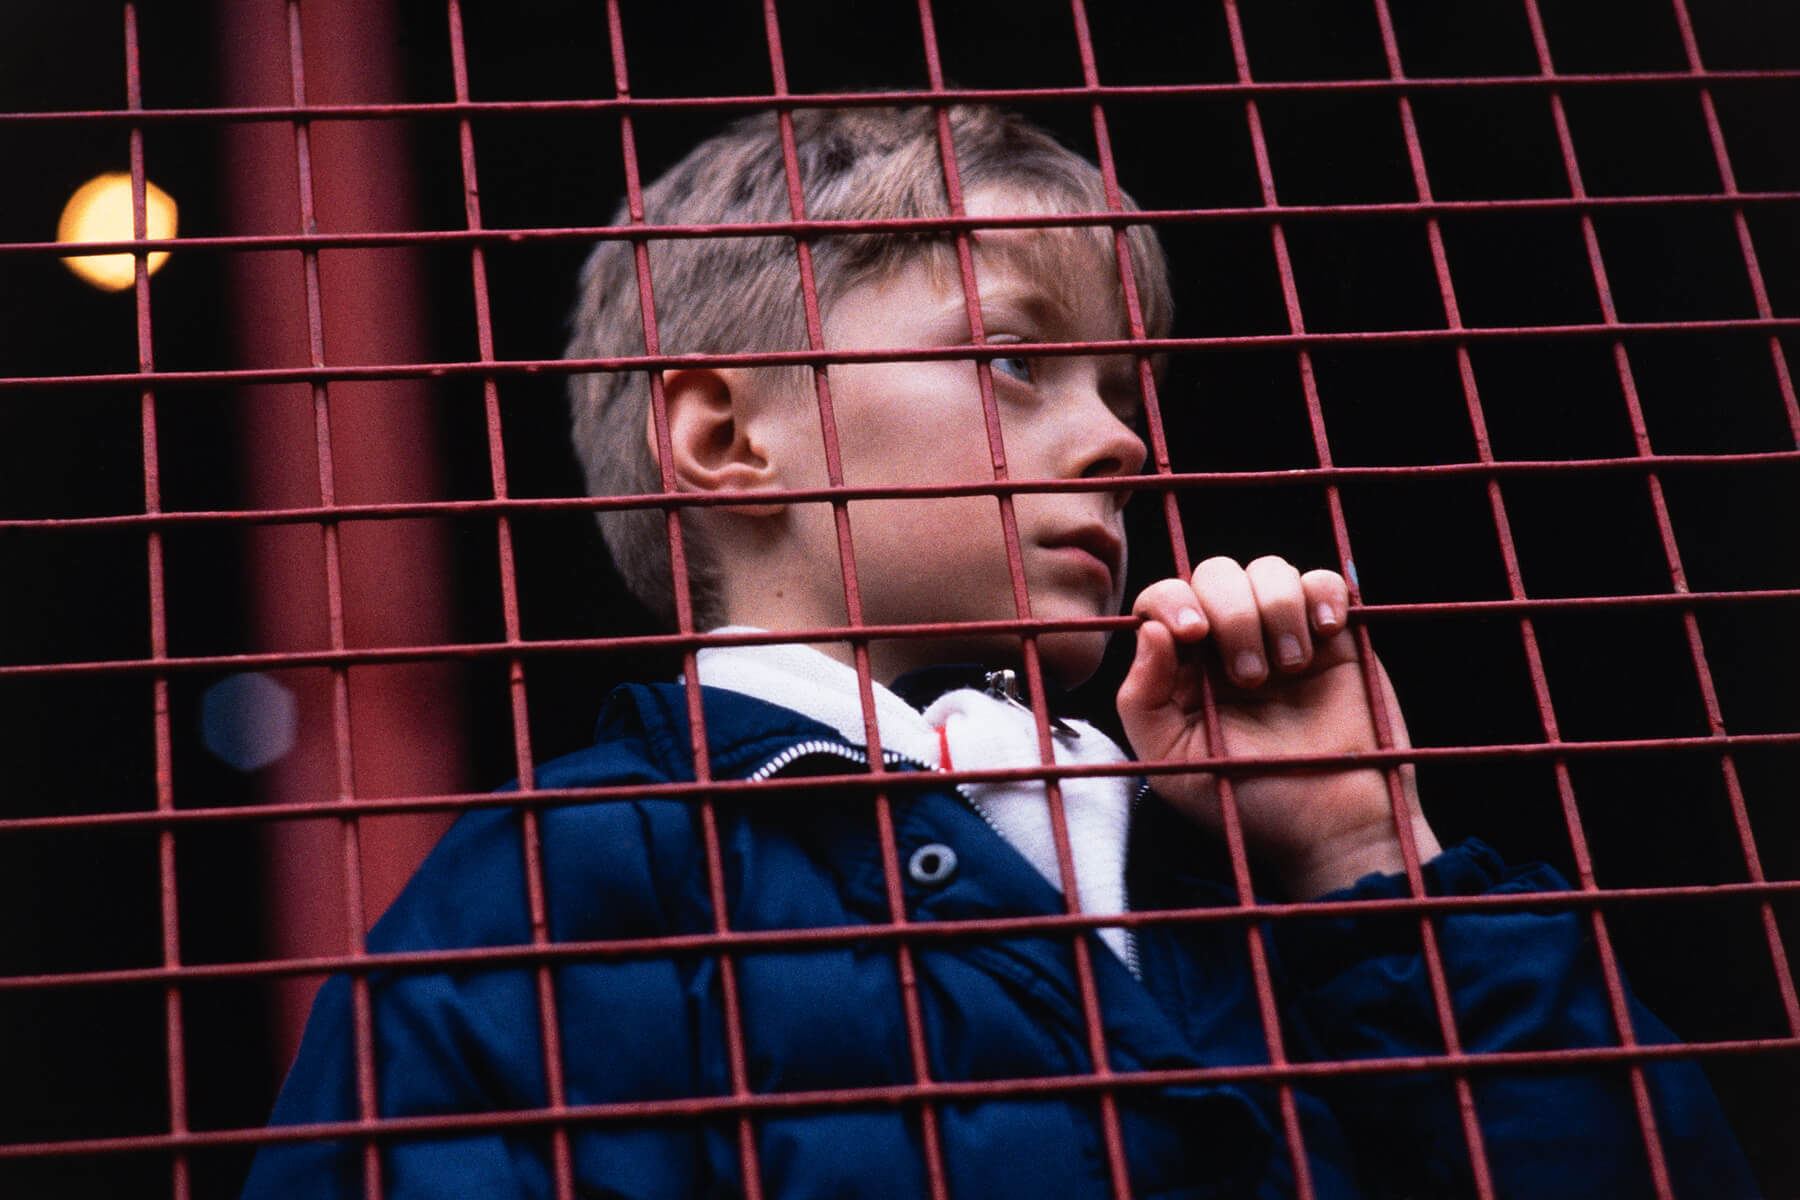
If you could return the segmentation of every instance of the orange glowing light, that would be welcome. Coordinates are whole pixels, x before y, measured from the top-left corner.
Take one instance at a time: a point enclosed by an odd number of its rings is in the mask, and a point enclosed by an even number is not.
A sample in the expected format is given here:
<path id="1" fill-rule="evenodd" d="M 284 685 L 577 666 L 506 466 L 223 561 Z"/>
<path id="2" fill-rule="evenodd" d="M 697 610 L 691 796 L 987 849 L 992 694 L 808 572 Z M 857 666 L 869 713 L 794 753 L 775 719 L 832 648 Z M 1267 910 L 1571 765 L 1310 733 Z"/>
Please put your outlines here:
<path id="1" fill-rule="evenodd" d="M 57 241 L 64 243 L 111 242 L 134 239 L 131 176 L 124 172 L 110 172 L 93 178 L 76 190 L 67 203 L 58 224 Z M 120 291 L 132 287 L 135 276 L 135 257 L 130 252 L 66 257 L 63 261 L 71 271 L 92 285 L 105 291 Z M 177 227 L 177 207 L 171 196 L 148 180 L 145 185 L 146 236 L 151 239 L 173 238 Z M 154 274 L 170 256 L 165 250 L 148 254 L 147 269 Z"/>

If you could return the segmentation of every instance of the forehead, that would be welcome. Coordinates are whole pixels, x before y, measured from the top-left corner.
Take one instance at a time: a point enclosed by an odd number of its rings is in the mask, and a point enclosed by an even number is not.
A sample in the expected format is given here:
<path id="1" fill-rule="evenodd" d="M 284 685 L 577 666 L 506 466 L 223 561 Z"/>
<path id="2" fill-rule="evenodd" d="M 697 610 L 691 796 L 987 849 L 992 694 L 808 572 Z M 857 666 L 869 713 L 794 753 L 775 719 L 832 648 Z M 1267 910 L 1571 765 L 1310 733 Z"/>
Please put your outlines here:
<path id="1" fill-rule="evenodd" d="M 990 336 L 1005 333 L 1027 341 L 1089 341 L 1125 339 L 1129 329 L 1110 228 L 1100 227 L 980 228 L 970 236 L 982 327 Z M 971 336 L 968 306 L 954 244 L 947 239 L 929 243 L 884 271 L 855 283 L 827 303 L 824 318 L 827 343 L 836 349 L 870 349 L 955 343 Z M 965 210 L 975 218 L 1021 214 L 1053 214 L 1074 210 L 1054 207 L 1030 195 L 991 188 L 972 190 Z"/>
<path id="2" fill-rule="evenodd" d="M 996 304 L 1026 304 L 1036 311 L 1029 314 L 1055 327 L 1057 341 L 1127 337 L 1128 325 L 1112 232 L 1104 227 L 1051 227 L 978 229 L 972 236 L 977 283 L 984 312 Z M 975 218 L 1016 215 L 1053 215 L 1078 208 L 1047 201 L 1036 195 L 1002 187 L 986 187 L 971 192 L 966 205 L 967 214 Z"/>

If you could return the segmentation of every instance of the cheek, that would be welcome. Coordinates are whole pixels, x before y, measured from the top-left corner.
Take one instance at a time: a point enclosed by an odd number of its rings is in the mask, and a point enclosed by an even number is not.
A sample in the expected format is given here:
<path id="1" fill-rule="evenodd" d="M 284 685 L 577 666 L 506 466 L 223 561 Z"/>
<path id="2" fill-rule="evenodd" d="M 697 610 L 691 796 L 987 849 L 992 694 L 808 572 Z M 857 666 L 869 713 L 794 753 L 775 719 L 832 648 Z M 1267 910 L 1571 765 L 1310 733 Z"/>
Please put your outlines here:
<path id="1" fill-rule="evenodd" d="M 880 523 L 878 536 L 887 541 L 902 534 L 910 552 L 903 556 L 928 563 L 942 560 L 948 569 L 967 571 L 992 559 L 1003 572 L 1005 568 L 1005 540 L 999 505 L 992 496 L 978 495 L 851 503 L 853 519 Z M 922 470 L 911 475 L 907 482 L 926 483 Z M 867 511 L 867 517 L 854 517 L 860 511 Z"/>
<path id="2" fill-rule="evenodd" d="M 928 601 L 935 597 L 951 607 L 961 607 L 968 595 L 998 592 L 1010 598 L 1004 534 L 997 502 L 988 496 L 852 501 L 849 507 L 860 575 L 887 587 L 899 587 Z M 921 482 L 919 475 L 908 481 Z"/>
<path id="3" fill-rule="evenodd" d="M 869 372 L 835 409 L 846 483 L 983 483 L 995 478 L 984 416 L 972 368 L 962 363 L 884 364 L 881 377 Z"/>

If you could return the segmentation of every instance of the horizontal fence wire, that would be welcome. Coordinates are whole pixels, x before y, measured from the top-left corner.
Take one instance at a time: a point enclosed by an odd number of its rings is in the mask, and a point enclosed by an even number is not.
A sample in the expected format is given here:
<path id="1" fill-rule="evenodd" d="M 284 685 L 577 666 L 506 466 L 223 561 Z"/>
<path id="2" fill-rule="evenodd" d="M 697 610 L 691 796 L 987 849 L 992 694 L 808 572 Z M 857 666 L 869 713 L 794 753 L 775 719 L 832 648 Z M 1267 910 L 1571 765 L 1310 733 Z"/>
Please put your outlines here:
<path id="1" fill-rule="evenodd" d="M 1766 54 L 1715 55 L 1700 6 L 1660 0 L 1641 55 L 1573 49 L 1608 17 L 1506 0 L 1516 44 L 1455 74 L 1441 65 L 1466 16 L 1366 0 L 1351 79 L 1319 48 L 1302 79 L 1251 4 L 1144 6 L 1216 40 L 1201 78 L 1133 83 L 1101 6 L 975 5 L 1007 27 L 1042 21 L 1058 55 L 978 87 L 956 78 L 967 15 L 927 0 L 891 4 L 914 43 L 869 54 L 870 80 L 817 76 L 818 11 L 804 0 L 745 0 L 738 60 L 701 94 L 666 95 L 677 20 L 612 0 L 579 20 L 590 51 L 580 83 L 506 60 L 489 4 L 377 5 L 380 67 L 348 65 L 329 20 L 348 0 L 285 0 L 267 13 L 176 17 L 130 0 L 97 4 L 120 37 L 123 101 L 101 106 L 37 77 L 0 93 L 0 146 L 85 136 L 119 142 L 130 187 L 131 230 L 74 247 L 0 200 L 0 292 L 78 288 L 60 261 L 107 251 L 135 258 L 128 299 L 44 301 L 40 344 L 0 346 L 0 410 L 21 482 L 0 494 L 0 545 L 29 596 L 0 621 L 0 695 L 16 719 L 20 779 L 0 808 L 0 896 L 31 916 L 0 952 L 0 1026 L 33 1029 L 20 1074 L 51 1078 L 52 1104 L 0 1103 L 0 1192 L 78 1173 L 73 1194 L 235 1195 L 257 1147 L 349 1138 L 365 1195 L 390 1195 L 393 1144 L 455 1133 L 529 1136 L 558 1198 L 582 1191 L 580 1144 L 595 1131 L 653 1123 L 725 1129 L 737 1189 L 779 1195 L 773 1121 L 816 1113 L 903 1113 L 930 1196 L 958 1194 L 948 1130 L 971 1104 L 1032 1100 L 1084 1105 L 1110 1194 L 1136 1196 L 1126 1119 L 1135 1104 L 1170 1087 L 1266 1087 L 1293 1193 L 1314 1196 L 1318 1137 L 1302 1118 L 1313 1087 L 1425 1073 L 1443 1080 L 1475 1195 L 1503 1195 L 1482 1082 L 1512 1072 L 1612 1071 L 1632 1089 L 1633 1155 L 1661 1198 L 1682 1193 L 1652 1080 L 1674 1060 L 1706 1065 L 1770 1195 L 1800 1184 L 1790 1127 L 1800 1011 L 1788 948 L 1800 907 L 1790 786 L 1800 732 L 1789 692 L 1800 559 L 1783 527 L 1800 465 L 1800 411 L 1786 354 L 1800 319 L 1788 278 L 1800 259 L 1800 167 L 1767 117 L 1800 81 L 1778 34 L 1800 25 L 1767 13 Z M 1264 536 L 1343 573 L 1376 745 L 1356 753 L 1222 754 L 1104 766 L 1056 764 L 1048 650 L 1060 634 L 1132 639 L 1139 616 L 1037 617 L 1018 513 L 1035 498 L 1095 492 L 1093 479 L 1037 479 L 1008 459 L 997 360 L 1123 359 L 1144 408 L 1144 466 L 1106 482 L 1134 493 L 1134 587 Z M 900 827 L 921 776 L 891 766 L 762 780 L 716 779 L 699 651 L 790 644 L 844 648 L 877 765 L 882 651 L 955 637 L 1011 640 L 1042 766 L 931 773 L 931 785 L 1044 784 L 1063 910 L 979 920 L 912 916 Z M 505 970 L 529 974 L 543 1102 L 505 1111 L 424 1115 L 385 1112 L 376 999 L 383 981 Z M 660 962 L 713 973 L 723 1065 L 714 1093 L 601 1103 L 578 1094 L 562 973 L 581 964 Z M 545 825 L 570 808 L 653 801 L 689 806 L 711 927 L 661 936 L 571 938 L 553 929 Z M 1073 782 L 1128 776 L 1149 786 L 1203 769 L 1217 776 L 1226 903 L 1084 914 L 1064 797 Z M 1247 962 L 1260 1062 L 1124 1070 L 1100 982 L 1101 930 L 1227 932 Z M 1512 913 L 1571 915 L 1587 931 L 1611 1022 L 1603 1046 L 1471 1049 L 1441 944 L 1448 919 Z M 1066 949 L 1085 1072 L 1029 1078 L 958 1079 L 934 1068 L 930 956 L 1040 937 Z M 761 1086 L 754 1054 L 754 971 L 768 955 L 885 955 L 902 1033 L 894 1082 L 862 1088 Z M 1317 1062 L 1294 1039 L 1276 941 L 1321 919 L 1389 920 L 1418 946 L 1433 1052 Z M 1239 808 L 1247 782 L 1333 768 L 1380 772 L 1403 850 L 1402 893 L 1377 900 L 1271 900 Z M 884 914 L 866 923 L 771 929 L 738 925 L 729 812 L 850 798 L 872 813 Z M 677 475 L 667 382 L 683 370 L 797 370 L 821 421 L 824 485 L 695 493 Z M 696 518 L 747 502 L 828 511 L 845 621 L 776 631 L 710 630 Z M 874 503 L 991 498 L 1013 612 L 983 620 L 887 623 L 858 523 Z M 367 929 L 450 818 L 517 813 L 527 941 L 388 952 L 367 946 Z M 844 466 L 850 368 L 972 363 L 992 478 L 868 484 Z M 902 106 L 932 110 L 944 216 L 846 220 L 810 216 L 798 130 L 810 110 Z M 979 276 L 984 234 L 1093 230 L 1117 274 L 1122 332 L 1108 340 L 990 341 Z M 875 234 L 947 246 L 969 345 L 832 347 L 821 248 Z M 659 246 L 751 238 L 788 247 L 802 344 L 698 353 L 674 338 Z M 951 106 L 993 104 L 1042 118 L 1097 165 L 1106 199 L 1086 212 L 973 213 Z M 583 744 L 611 683 L 648 671 L 681 681 L 689 779 L 603 787 L 546 785 L 539 764 Z M 772 113 L 786 201 L 781 219 L 740 224 L 668 221 L 653 199 L 677 137 Z M 646 379 L 656 490 L 587 496 L 566 463 L 563 389 L 603 374 Z M 330 974 L 348 976 L 354 1106 L 340 1122 L 265 1126 L 307 999 Z M 1561 867 L 1570 891 L 1438 896 L 1406 815 L 1413 771 L 1435 823 Z M 556 352 L 580 255 L 603 242 L 628 247 L 642 343 L 598 358 Z M 593 517 L 653 513 L 670 546 L 673 629 L 638 611 L 593 543 Z M 214 712 L 225 680 L 257 677 L 292 707 L 289 748 L 251 766 L 232 763 Z M 1597 111 L 1679 105 L 1692 130 L 1636 134 L 1662 174 L 1614 173 Z M 415 160 L 394 166 L 393 227 L 355 226 L 344 163 L 388 167 L 372 129 L 399 130 Z M 1131 238 L 1149 228 L 1178 267 L 1175 328 L 1152 328 Z M 1435 131 L 1440 103 L 1529 107 L 1493 149 Z M 1555 230 L 1553 284 L 1525 254 L 1506 309 L 1488 294 L 1513 242 Z M 149 238 L 149 187 L 177 179 L 190 190 L 179 237 Z M 1470 195 L 1456 172 L 1513 152 L 1519 194 Z M 1677 1045 L 1641 1038 L 1626 979 L 1671 1009 Z M 1368 140 L 1325 147 L 1294 114 L 1346 111 Z M 402 388 L 422 389 L 417 422 L 372 435 L 366 420 Z M 384 569 L 468 610 L 434 625 Z M 1205 671 L 1198 704 L 1210 746 L 1223 742 L 1221 682 Z M 349 330 L 369 319 L 431 331 L 384 350 Z M 225 45 L 263 54 L 233 82 L 202 82 Z M 1658 960 L 1661 922 L 1680 953 L 1712 954 L 1684 980 Z M 1361 295 L 1355 254 L 1382 256 L 1388 292 Z M 1210 137 L 1224 182 L 1144 152 L 1203 157 Z M 573 129 L 605 131 L 565 179 Z M 1377 651 L 1400 683 L 1400 712 L 1385 698 Z M 256 270 L 287 272 L 279 296 L 258 291 Z M 71 188 L 94 157 L 63 151 Z M 102 932 L 89 908 L 131 912 Z M 1076 694 L 1105 725 L 1112 703 Z"/>
<path id="2" fill-rule="evenodd" d="M 1629 85 L 1677 85 L 1686 87 L 1800 80 L 1800 69 L 1707 71 L 1703 69 L 1659 72 L 1564 73 L 1439 78 L 1245 81 L 1135 86 L 1107 85 L 1040 88 L 885 88 L 878 91 L 823 91 L 784 96 L 762 93 L 733 96 L 645 97 L 512 101 L 461 101 L 438 103 L 225 106 L 187 109 L 144 109 L 140 114 L 108 109 L 3 113 L 0 123 L 38 124 L 68 121 L 145 127 L 161 122 L 281 122 L 439 115 L 460 118 L 486 114 L 541 115 L 576 112 L 618 112 L 697 109 L 709 112 L 740 110 L 790 110 L 801 106 L 868 107 L 898 104 L 978 103 L 1019 104 L 1036 101 L 1164 100 L 1184 97 L 1427 92 L 1440 89 L 1464 92 L 1476 89 L 1614 88 Z"/>
<path id="3" fill-rule="evenodd" d="M 518 360 L 497 363 L 447 362 L 420 364 L 115 373 L 0 380 L 7 387 L 57 388 L 154 383 L 174 387 L 202 384 L 266 384 L 431 378 L 446 379 L 514 374 L 563 374 L 694 367 L 818 366 L 895 361 L 953 361 L 969 357 L 968 351 L 918 346 L 901 351 L 785 351 L 720 354 L 651 355 L 585 360 Z M 1068 355 L 1086 351 L 1097 353 L 1334 348 L 1562 340 L 1604 339 L 1651 334 L 1709 334 L 1765 331 L 1774 335 L 1800 326 L 1800 318 L 1760 318 L 1508 327 L 1274 334 L 1203 338 L 1147 338 L 1141 343 L 1098 340 L 1087 343 L 1021 343 L 1037 354 Z"/>

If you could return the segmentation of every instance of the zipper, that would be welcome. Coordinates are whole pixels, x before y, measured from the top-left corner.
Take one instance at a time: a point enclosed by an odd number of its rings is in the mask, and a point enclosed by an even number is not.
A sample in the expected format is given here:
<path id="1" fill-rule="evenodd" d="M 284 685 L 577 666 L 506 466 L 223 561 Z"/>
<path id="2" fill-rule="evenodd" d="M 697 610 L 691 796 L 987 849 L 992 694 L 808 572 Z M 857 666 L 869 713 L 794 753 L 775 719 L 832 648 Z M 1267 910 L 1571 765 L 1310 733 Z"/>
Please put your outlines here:
<path id="1" fill-rule="evenodd" d="M 1125 931 L 1125 964 L 1132 976 L 1141 982 L 1143 978 L 1139 953 L 1138 931 L 1136 926 L 1126 926 Z M 1131 829 L 1136 823 L 1141 802 L 1151 789 L 1148 779 L 1141 779 L 1129 802 L 1127 829 L 1128 842 Z M 1124 909 L 1128 912 L 1134 911 L 1130 885 L 1130 864 L 1128 851 L 1123 882 Z"/>
<path id="2" fill-rule="evenodd" d="M 1009 841 L 985 806 L 968 790 L 973 785 L 966 783 L 955 784 L 955 791 L 970 809 L 975 812 L 992 831 L 1003 841 Z"/>
<path id="3" fill-rule="evenodd" d="M 1035 721 L 1035 711 L 1022 698 L 1016 672 L 1009 668 L 986 673 L 984 677 L 986 694 L 1032 715 Z M 1124 964 L 1135 979 L 1142 979 L 1137 932 L 1134 926 L 1124 926 Z M 1080 736 L 1080 732 L 1053 714 L 1047 714 L 1049 727 L 1056 740 L 1072 745 Z M 956 790 L 965 802 L 1004 840 L 998 826 L 983 806 L 968 790 L 969 785 L 958 784 Z M 1149 784 L 1146 780 L 1141 782 L 1129 801 L 1130 820 L 1134 820 L 1139 803 L 1149 790 Z M 1124 907 L 1127 912 L 1133 911 L 1129 887 L 1129 872 L 1127 868 L 1124 884 Z"/>
<path id="4" fill-rule="evenodd" d="M 984 679 L 986 694 L 1033 715 L 1035 722 L 1035 710 L 1023 699 L 1019 685 L 1017 672 L 1009 668 L 985 673 Z M 1047 713 L 1049 729 L 1059 741 L 1072 742 L 1079 738 L 1079 732 L 1056 715 Z"/>
<path id="5" fill-rule="evenodd" d="M 803 758 L 815 756 L 837 757 L 864 767 L 869 765 L 869 757 L 866 751 L 844 743 L 822 740 L 812 740 L 796 743 L 770 759 L 744 777 L 749 782 L 764 782 Z M 883 753 L 890 766 L 895 764 L 895 760 L 908 761 L 901 756 Z"/>
<path id="6" fill-rule="evenodd" d="M 870 761 L 867 751 L 844 742 L 816 739 L 796 743 L 767 760 L 744 777 L 749 782 L 765 782 L 802 759 L 816 756 L 833 757 L 861 766 L 868 766 Z M 960 798 L 1003 841 L 1005 836 L 986 808 L 967 789 L 969 785 L 957 784 L 954 789 Z M 1125 964 L 1134 978 L 1141 979 L 1136 931 L 1134 927 L 1125 927 Z M 940 770 L 905 755 L 883 750 L 883 761 L 888 766 L 911 766 L 923 771 L 936 772 Z M 1130 802 L 1133 813 L 1149 786 L 1147 781 L 1140 785 Z M 1132 911 L 1128 873 L 1125 883 L 1125 910 Z M 1012 671 L 994 673 L 1012 676 Z"/>
<path id="7" fill-rule="evenodd" d="M 985 674 L 985 691 L 989 695 L 1035 716 L 1035 710 L 1022 699 L 1016 671 L 1003 669 Z M 1142 978 L 1136 927 L 1126 926 L 1124 930 L 1124 964 L 1135 979 Z M 1053 714 L 1046 714 L 1052 735 L 1059 741 L 1072 744 L 1081 736 L 1077 730 Z M 1149 789 L 1148 781 L 1142 781 L 1129 801 L 1130 819 L 1134 820 L 1138 804 Z M 959 786 L 958 791 L 971 806 L 998 833 L 998 828 L 976 800 Z M 1129 887 L 1129 869 L 1124 880 L 1124 907 L 1127 912 L 1133 911 Z"/>
<path id="8" fill-rule="evenodd" d="M 869 757 L 866 750 L 847 743 L 817 739 L 797 743 L 776 755 L 745 776 L 746 781 L 764 782 L 804 758 L 816 756 L 835 757 L 860 766 L 869 766 Z M 986 808 L 966 790 L 967 785 L 957 784 L 954 790 L 970 809 L 975 812 L 993 832 L 1004 840 L 1004 835 Z M 886 766 L 911 766 L 926 772 L 941 773 L 941 768 L 933 767 L 909 756 L 884 749 L 883 758 Z"/>

